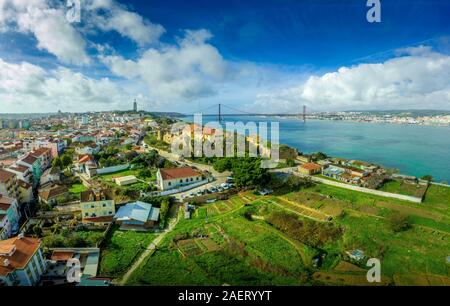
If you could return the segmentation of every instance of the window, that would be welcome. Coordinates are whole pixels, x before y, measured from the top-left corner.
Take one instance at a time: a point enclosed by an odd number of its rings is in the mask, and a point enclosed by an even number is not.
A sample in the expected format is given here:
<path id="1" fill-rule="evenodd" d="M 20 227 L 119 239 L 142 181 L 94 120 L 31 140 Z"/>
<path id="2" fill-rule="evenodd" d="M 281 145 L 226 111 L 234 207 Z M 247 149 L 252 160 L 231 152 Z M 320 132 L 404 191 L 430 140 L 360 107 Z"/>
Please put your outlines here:
<path id="1" fill-rule="evenodd" d="M 171 182 L 168 182 L 168 185 L 171 186 Z"/>
<path id="2" fill-rule="evenodd" d="M 87 213 L 85 213 L 86 218 L 89 214 Z"/>
<path id="3" fill-rule="evenodd" d="M 106 207 L 106 204 L 104 202 L 103 207 Z"/>
<path id="4" fill-rule="evenodd" d="M 199 177 L 196 177 L 196 180 L 199 180 Z"/>
<path id="5" fill-rule="evenodd" d="M 181 184 L 183 182 L 181 178 L 180 181 Z"/>

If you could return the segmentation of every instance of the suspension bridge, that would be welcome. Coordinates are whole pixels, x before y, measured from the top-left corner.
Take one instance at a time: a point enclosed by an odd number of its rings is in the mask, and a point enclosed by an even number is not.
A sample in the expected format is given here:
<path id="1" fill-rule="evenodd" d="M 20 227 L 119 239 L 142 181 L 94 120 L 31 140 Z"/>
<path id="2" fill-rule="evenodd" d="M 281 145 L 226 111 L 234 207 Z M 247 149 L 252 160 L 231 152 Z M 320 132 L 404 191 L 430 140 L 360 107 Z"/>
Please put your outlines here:
<path id="1" fill-rule="evenodd" d="M 258 117 L 282 117 L 297 118 L 305 121 L 309 118 L 315 118 L 319 114 L 323 115 L 324 113 L 315 112 L 309 108 L 305 105 L 302 106 L 299 113 L 288 113 L 290 114 L 282 113 L 255 113 L 247 111 L 240 110 L 234 107 L 219 103 L 198 110 L 189 114 L 185 114 L 185 116 L 191 116 L 196 114 L 200 114 L 204 117 L 216 117 L 219 123 L 220 122 L 224 121 L 224 117 L 237 117 L 241 116 Z M 336 117 L 336 114 L 328 114 L 328 113 L 324 116 L 331 117 Z"/>

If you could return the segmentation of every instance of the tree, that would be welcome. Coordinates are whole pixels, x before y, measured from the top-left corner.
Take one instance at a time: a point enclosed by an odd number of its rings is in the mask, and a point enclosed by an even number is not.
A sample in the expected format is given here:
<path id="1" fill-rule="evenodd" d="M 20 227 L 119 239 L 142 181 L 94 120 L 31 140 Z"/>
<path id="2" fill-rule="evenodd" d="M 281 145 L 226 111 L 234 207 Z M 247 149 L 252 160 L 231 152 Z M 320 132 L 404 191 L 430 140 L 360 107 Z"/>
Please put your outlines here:
<path id="1" fill-rule="evenodd" d="M 73 161 L 72 157 L 70 155 L 66 154 L 64 154 L 61 158 L 62 166 L 65 168 L 70 166 L 71 164 L 72 166 Z"/>
<path id="2" fill-rule="evenodd" d="M 310 187 L 314 184 L 313 183 L 309 177 L 299 177 L 294 175 L 290 175 L 287 180 L 286 183 L 291 189 L 301 189 Z"/>
<path id="3" fill-rule="evenodd" d="M 143 169 L 139 171 L 138 176 L 141 178 L 148 178 L 152 177 L 152 171 L 150 169 L 146 168 L 147 169 Z"/>
<path id="4" fill-rule="evenodd" d="M 166 221 L 166 220 L 170 205 L 170 201 L 166 198 L 161 202 L 160 211 L 160 228 L 164 228 Z"/>
<path id="5" fill-rule="evenodd" d="M 63 168 L 63 164 L 61 158 L 59 157 L 55 157 L 57 158 L 54 158 L 52 162 L 52 166 L 56 168 Z"/>
<path id="6" fill-rule="evenodd" d="M 317 161 L 319 160 L 323 160 L 327 158 L 328 157 L 325 153 L 321 152 L 318 152 L 313 154 L 313 159 Z"/>
<path id="7" fill-rule="evenodd" d="M 214 161 L 213 168 L 220 173 L 224 173 L 222 172 L 231 170 L 232 164 L 232 162 L 230 158 L 218 158 Z"/>
<path id="8" fill-rule="evenodd" d="M 389 219 L 390 228 L 395 232 L 400 232 L 408 230 L 411 226 L 410 221 L 408 216 L 400 214 L 393 214 Z"/>
<path id="9" fill-rule="evenodd" d="M 233 160 L 232 170 L 235 183 L 237 187 L 241 187 L 260 186 L 265 184 L 269 182 L 270 176 L 265 168 L 261 168 L 261 160 L 258 158 L 252 158 L 237 158 Z"/>
<path id="10" fill-rule="evenodd" d="M 41 227 L 39 225 L 35 225 L 33 228 L 33 230 L 34 234 L 38 237 L 42 237 L 42 232 L 43 232 Z"/>
<path id="11" fill-rule="evenodd" d="M 433 180 L 433 176 L 429 175 L 423 175 L 425 176 L 421 177 L 421 179 L 426 181 L 431 182 Z"/>

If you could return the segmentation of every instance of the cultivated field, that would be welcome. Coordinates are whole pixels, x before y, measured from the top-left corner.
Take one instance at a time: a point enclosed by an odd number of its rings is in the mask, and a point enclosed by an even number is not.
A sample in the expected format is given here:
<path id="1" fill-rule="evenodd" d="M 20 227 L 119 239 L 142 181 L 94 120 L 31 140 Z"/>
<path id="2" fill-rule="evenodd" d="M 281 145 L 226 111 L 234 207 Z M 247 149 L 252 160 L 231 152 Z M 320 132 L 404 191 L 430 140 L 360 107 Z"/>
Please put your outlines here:
<path id="1" fill-rule="evenodd" d="M 251 193 L 240 194 L 227 200 L 203 205 L 198 208 L 192 220 L 181 220 L 173 232 L 167 235 L 156 252 L 143 263 L 130 278 L 129 284 L 164 285 L 301 285 L 312 284 L 367 285 L 365 261 L 369 258 L 379 258 L 381 262 L 382 283 L 377 285 L 413 285 L 448 284 L 450 267 L 446 262 L 450 245 L 450 188 L 431 186 L 422 205 L 357 192 L 320 184 L 307 189 L 278 196 L 258 196 Z M 272 226 L 268 221 L 274 213 L 292 215 L 309 227 L 314 226 L 323 231 L 320 235 L 326 234 L 329 227 L 340 229 L 341 234 L 330 240 L 321 238 L 320 249 L 301 236 L 302 228 L 290 233 L 281 227 Z M 390 226 L 390 217 L 400 213 L 410 216 L 411 228 L 395 233 Z M 360 248 L 366 257 L 358 262 L 347 257 L 346 251 Z M 207 238 L 193 238 L 190 234 L 202 230 Z M 172 239 L 180 235 L 186 237 L 174 244 Z M 320 255 L 324 259 L 317 265 L 313 259 Z"/>

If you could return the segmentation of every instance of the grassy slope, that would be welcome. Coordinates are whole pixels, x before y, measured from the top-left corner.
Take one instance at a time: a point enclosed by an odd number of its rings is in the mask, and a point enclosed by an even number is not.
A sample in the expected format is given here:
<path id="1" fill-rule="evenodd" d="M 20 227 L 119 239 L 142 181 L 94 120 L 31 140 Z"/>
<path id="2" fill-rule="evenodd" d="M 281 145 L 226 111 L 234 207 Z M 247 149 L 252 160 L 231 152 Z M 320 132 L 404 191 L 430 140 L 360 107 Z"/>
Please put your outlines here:
<path id="1" fill-rule="evenodd" d="M 362 248 L 368 257 L 376 257 L 382 260 L 382 273 L 391 278 L 395 275 L 409 275 L 413 273 L 421 273 L 448 276 L 448 266 L 445 261 L 450 245 L 449 211 L 450 205 L 450 188 L 431 186 L 423 204 L 415 204 L 399 200 L 380 197 L 320 184 L 311 188 L 306 192 L 327 196 L 338 205 L 345 206 L 345 214 L 332 221 L 346 229 L 341 240 L 329 243 L 322 248 L 329 252 L 322 269 L 332 269 L 346 251 L 355 248 Z M 229 237 L 244 243 L 249 256 L 243 257 L 222 252 L 208 253 L 184 259 L 177 250 L 168 248 L 171 240 L 176 233 L 191 232 L 194 228 L 205 227 L 206 207 L 192 220 L 183 220 L 172 233 L 168 235 L 154 255 L 133 274 L 129 284 L 170 285 L 219 285 L 226 283 L 234 285 L 301 284 L 301 275 L 308 264 L 302 257 L 302 252 L 279 232 L 262 221 L 249 221 L 242 216 L 244 208 L 208 217 L 208 224 L 218 224 Z M 388 216 L 401 212 L 410 214 L 413 227 L 406 232 L 394 233 L 389 227 Z M 268 270 L 252 264 L 255 257 L 269 263 L 274 269 Z M 304 252 L 310 257 L 315 253 L 311 249 L 299 243 L 300 249 L 304 246 Z M 256 206 L 267 205 L 255 200 L 252 205 Z M 264 209 L 271 211 L 280 208 L 269 207 Z"/>
<path id="2" fill-rule="evenodd" d="M 155 234 L 143 232 L 125 231 L 120 231 L 117 227 L 112 230 L 111 234 L 107 239 L 102 250 L 99 275 L 106 277 L 118 277 L 124 274 L 133 261 L 137 258 L 156 236 Z"/>

